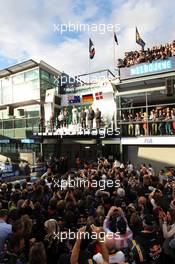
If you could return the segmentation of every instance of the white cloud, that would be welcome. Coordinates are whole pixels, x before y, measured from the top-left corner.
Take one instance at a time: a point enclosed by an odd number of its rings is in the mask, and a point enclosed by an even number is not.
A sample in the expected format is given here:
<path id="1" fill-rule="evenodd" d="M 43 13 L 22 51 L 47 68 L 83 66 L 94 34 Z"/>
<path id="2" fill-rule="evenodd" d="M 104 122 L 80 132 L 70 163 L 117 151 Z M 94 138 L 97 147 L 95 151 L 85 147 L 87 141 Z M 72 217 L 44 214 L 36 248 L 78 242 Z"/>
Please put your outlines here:
<path id="1" fill-rule="evenodd" d="M 173 13 L 175 8 L 175 2 L 171 0 L 167 2 L 163 0 L 158 1 L 148 0 L 135 0 L 121 1 L 109 0 L 113 6 L 111 14 L 107 17 L 99 17 L 100 10 L 95 1 L 65 0 L 64 1 L 58 0 L 20 0 L 16 1 L 12 0 L 1 0 L 0 33 L 0 54 L 4 56 L 8 59 L 15 59 L 19 61 L 31 58 L 39 60 L 44 60 L 60 70 L 73 74 L 78 74 L 88 72 L 88 39 L 90 35 L 96 48 L 96 56 L 91 62 L 91 70 L 95 70 L 105 68 L 113 68 L 113 36 L 112 32 L 108 32 L 104 35 L 94 32 L 85 32 L 76 39 L 76 35 L 59 35 L 58 32 L 53 33 L 53 24 L 73 22 L 76 23 L 86 23 L 87 20 L 91 19 L 97 23 L 114 24 L 120 23 L 121 29 L 118 35 L 119 45 L 116 49 L 117 57 L 123 56 L 124 51 L 140 48 L 135 43 L 135 26 L 137 25 L 142 37 L 148 46 L 166 42 L 174 39 L 175 25 L 175 17 Z M 99 20 L 95 19 L 95 14 L 98 14 Z M 75 11 L 78 10 L 78 16 Z"/>

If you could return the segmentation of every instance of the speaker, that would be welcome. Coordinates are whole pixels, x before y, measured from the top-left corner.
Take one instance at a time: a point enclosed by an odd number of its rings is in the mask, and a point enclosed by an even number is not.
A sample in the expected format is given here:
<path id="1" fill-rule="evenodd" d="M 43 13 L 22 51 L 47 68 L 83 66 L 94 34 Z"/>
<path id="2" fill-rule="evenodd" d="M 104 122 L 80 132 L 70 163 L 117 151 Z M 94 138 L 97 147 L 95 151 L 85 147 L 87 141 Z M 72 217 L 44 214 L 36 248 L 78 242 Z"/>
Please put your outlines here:
<path id="1" fill-rule="evenodd" d="M 173 96 L 174 92 L 174 78 L 172 77 L 168 77 L 168 79 L 167 77 L 165 81 L 166 91 L 166 95 L 169 96 Z"/>
<path id="2" fill-rule="evenodd" d="M 7 112 L 8 116 L 14 116 L 14 108 L 11 106 L 7 106 Z"/>
<path id="3" fill-rule="evenodd" d="M 54 104 L 61 106 L 61 97 L 60 96 L 56 96 L 55 94 L 54 99 Z"/>

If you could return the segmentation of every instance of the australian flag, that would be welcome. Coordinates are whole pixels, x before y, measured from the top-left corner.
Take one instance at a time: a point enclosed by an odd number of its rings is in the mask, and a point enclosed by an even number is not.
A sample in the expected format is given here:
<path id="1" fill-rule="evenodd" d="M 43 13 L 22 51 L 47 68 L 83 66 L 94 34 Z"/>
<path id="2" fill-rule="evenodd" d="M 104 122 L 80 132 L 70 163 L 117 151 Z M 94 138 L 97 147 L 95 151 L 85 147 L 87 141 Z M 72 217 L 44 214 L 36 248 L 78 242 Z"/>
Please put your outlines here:
<path id="1" fill-rule="evenodd" d="M 72 96 L 68 96 L 68 102 L 69 104 L 73 104 L 80 103 L 80 96 L 74 96 L 70 95 Z"/>
<path id="2" fill-rule="evenodd" d="M 136 26 L 136 43 L 140 45 L 144 51 L 144 49 L 145 43 L 142 38 L 141 38 L 137 28 Z"/>

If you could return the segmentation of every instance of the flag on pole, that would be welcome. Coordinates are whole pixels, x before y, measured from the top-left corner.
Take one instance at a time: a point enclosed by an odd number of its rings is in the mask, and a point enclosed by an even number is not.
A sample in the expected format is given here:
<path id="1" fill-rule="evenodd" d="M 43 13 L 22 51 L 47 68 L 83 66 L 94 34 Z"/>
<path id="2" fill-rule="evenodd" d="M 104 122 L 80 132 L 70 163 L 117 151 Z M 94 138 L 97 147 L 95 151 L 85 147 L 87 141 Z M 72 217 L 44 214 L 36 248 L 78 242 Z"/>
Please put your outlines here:
<path id="1" fill-rule="evenodd" d="M 114 39 L 117 45 L 118 45 L 118 41 L 116 33 L 114 31 Z"/>
<path id="2" fill-rule="evenodd" d="M 85 94 L 87 95 L 82 95 L 82 103 L 92 103 L 94 101 L 93 94 Z"/>
<path id="3" fill-rule="evenodd" d="M 99 92 L 95 93 L 95 96 L 96 100 L 100 100 L 103 99 L 103 93 L 102 92 Z"/>
<path id="4" fill-rule="evenodd" d="M 137 28 L 136 26 L 136 43 L 140 45 L 144 51 L 144 49 L 145 43 L 142 38 L 141 38 Z"/>
<path id="5" fill-rule="evenodd" d="M 95 48 L 93 43 L 91 39 L 89 37 L 89 53 L 90 59 L 93 59 L 95 54 Z"/>

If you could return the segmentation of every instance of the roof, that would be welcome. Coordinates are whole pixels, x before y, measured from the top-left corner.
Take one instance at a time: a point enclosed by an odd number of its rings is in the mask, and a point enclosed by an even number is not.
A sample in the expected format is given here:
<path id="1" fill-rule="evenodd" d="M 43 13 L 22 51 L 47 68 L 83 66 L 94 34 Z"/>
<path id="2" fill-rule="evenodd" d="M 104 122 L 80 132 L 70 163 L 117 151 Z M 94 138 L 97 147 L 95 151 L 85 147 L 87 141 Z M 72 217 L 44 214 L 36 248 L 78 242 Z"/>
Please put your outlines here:
<path id="1" fill-rule="evenodd" d="M 28 60 L 24 62 L 14 65 L 4 69 L 0 70 L 0 78 L 6 77 L 6 76 L 20 72 L 28 69 L 33 68 L 39 65 L 38 63 L 31 59 L 32 60 Z"/>
<path id="2" fill-rule="evenodd" d="M 44 69 L 50 70 L 52 72 L 56 72 L 54 73 L 59 75 L 62 73 L 50 65 L 44 62 L 45 61 L 40 61 L 40 63 L 37 62 L 31 59 L 26 61 L 25 61 L 21 63 L 14 65 L 4 69 L 0 70 L 0 78 L 2 78 L 10 75 L 13 74 L 26 70 L 39 66 Z"/>

